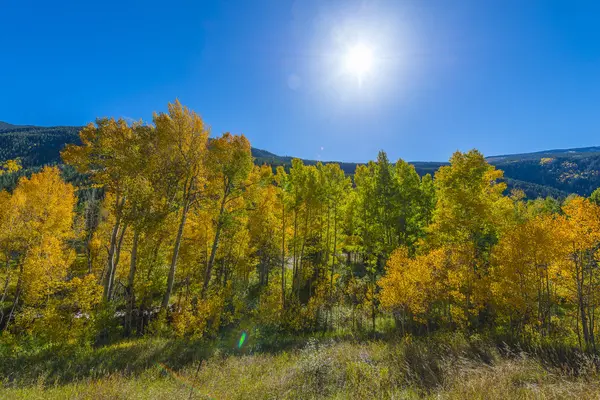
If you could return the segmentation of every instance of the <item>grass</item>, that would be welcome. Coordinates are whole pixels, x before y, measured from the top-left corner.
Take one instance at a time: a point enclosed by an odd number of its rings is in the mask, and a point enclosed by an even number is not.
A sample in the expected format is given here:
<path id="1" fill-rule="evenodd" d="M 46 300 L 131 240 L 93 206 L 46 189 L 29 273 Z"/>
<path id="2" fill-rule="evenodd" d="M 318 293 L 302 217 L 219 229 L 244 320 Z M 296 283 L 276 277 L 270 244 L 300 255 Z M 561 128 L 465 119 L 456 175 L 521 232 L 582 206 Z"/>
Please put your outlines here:
<path id="1" fill-rule="evenodd" d="M 130 341 L 98 349 L 58 354 L 53 361 L 42 361 L 42 354 L 15 356 L 9 360 L 9 366 L 0 366 L 3 386 L 0 390 L 1 399 L 291 399 L 367 399 L 371 398 L 394 399 L 429 398 L 434 399 L 527 399 L 600 398 L 600 379 L 595 358 L 579 354 L 562 363 L 557 360 L 565 356 L 548 350 L 534 354 L 506 349 L 483 340 L 467 340 L 458 334 L 426 339 L 362 342 L 330 339 L 319 341 L 311 339 L 298 348 L 293 346 L 279 351 L 243 352 L 221 344 L 209 346 L 200 342 L 185 342 L 154 339 Z M 7 377 L 7 371 L 21 362 L 24 366 L 13 371 Z M 42 363 L 34 368 L 35 361 Z M 196 354 L 201 361 L 194 361 Z"/>

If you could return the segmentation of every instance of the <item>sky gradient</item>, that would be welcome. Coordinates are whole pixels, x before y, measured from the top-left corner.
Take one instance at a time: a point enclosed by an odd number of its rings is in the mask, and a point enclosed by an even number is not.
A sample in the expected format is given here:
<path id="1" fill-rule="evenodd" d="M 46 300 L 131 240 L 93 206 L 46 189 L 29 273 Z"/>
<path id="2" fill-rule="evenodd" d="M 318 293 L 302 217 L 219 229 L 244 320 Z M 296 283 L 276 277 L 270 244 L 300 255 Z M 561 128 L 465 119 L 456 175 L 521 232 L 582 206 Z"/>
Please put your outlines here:
<path id="1" fill-rule="evenodd" d="M 83 125 L 102 115 L 151 120 L 152 112 L 166 110 L 166 104 L 176 98 L 199 113 L 212 128 L 212 136 L 225 132 L 244 133 L 254 146 L 280 154 L 320 160 L 363 161 L 375 158 L 378 150 L 385 149 L 391 159 L 403 158 L 412 161 L 444 161 L 456 150 L 480 149 L 485 155 L 525 152 L 547 149 L 600 145 L 600 6 L 599 2 L 515 0 L 465 1 L 380 1 L 259 0 L 221 1 L 64 1 L 0 0 L 0 120 L 11 123 L 41 125 Z M 373 48 L 374 68 L 361 82 L 344 72 L 342 60 L 350 47 L 360 42 Z"/>

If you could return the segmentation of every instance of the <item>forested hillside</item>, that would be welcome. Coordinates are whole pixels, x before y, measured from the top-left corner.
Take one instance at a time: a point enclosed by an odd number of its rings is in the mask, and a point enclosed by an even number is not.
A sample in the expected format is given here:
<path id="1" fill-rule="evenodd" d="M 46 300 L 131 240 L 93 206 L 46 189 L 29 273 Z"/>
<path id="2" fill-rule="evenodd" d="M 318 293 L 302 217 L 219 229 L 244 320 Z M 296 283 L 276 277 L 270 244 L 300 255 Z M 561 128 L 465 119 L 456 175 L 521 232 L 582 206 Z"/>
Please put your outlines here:
<path id="1" fill-rule="evenodd" d="M 487 157 L 487 161 L 504 171 L 504 178 L 508 185 L 508 190 L 517 189 L 522 190 L 528 198 L 545 197 L 550 196 L 562 199 L 571 193 L 587 196 L 600 185 L 600 148 L 595 147 L 576 149 L 554 150 L 532 153 Z M 30 168 L 40 167 L 47 164 L 53 165 L 61 162 L 59 154 L 66 144 L 79 143 L 78 133 L 81 127 L 48 127 L 16 126 L 0 121 L 0 163 L 12 159 L 19 158 L 25 170 L 19 174 L 23 174 Z M 266 163 L 274 167 L 280 166 L 291 167 L 292 156 L 279 156 L 265 150 L 252 148 L 252 155 L 258 165 Z M 412 162 L 418 174 L 422 176 L 428 173 L 433 174 L 441 166 L 448 163 L 432 162 Z M 357 163 L 336 162 L 346 174 L 351 175 L 356 171 Z M 16 182 L 16 177 L 0 177 L 0 187 L 12 187 Z M 317 161 L 311 160 L 303 160 L 306 165 L 316 165 Z"/>
<path id="2" fill-rule="evenodd" d="M 6 129 L 6 124 L 0 124 L 0 162 L 5 162 L 6 160 L 19 158 L 23 166 L 27 168 L 32 167 L 37 167 L 49 164 L 56 164 L 60 162 L 60 151 L 64 148 L 66 144 L 79 142 L 78 133 L 81 127 L 18 127 L 10 126 Z"/>

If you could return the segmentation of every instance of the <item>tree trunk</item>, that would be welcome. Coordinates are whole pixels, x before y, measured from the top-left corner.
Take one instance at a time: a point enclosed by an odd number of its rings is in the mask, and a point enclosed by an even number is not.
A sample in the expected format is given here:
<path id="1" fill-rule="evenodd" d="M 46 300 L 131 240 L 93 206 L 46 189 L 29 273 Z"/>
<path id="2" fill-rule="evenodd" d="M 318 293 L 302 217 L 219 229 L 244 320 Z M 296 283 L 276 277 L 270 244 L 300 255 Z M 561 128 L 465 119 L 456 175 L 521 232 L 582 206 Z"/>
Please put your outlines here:
<path id="1" fill-rule="evenodd" d="M 588 328 L 588 323 L 585 308 L 583 288 L 584 278 L 584 273 L 583 268 L 580 268 L 579 265 L 576 265 L 577 292 L 579 312 L 580 314 L 584 340 L 586 348 L 588 347 L 590 340 Z M 578 260 L 575 260 L 575 263 L 578 264 Z"/>
<path id="2" fill-rule="evenodd" d="M 22 280 L 23 272 L 24 268 L 22 264 L 20 265 L 19 276 L 17 282 L 15 295 L 15 299 L 12 306 L 5 325 L 4 324 L 4 329 L 7 330 L 11 320 L 19 300 L 22 288 Z M 0 323 L 2 322 L 1 320 Z"/>
<path id="3" fill-rule="evenodd" d="M 137 252 L 139 237 L 139 229 L 136 229 L 134 232 L 132 248 L 131 252 L 130 269 L 128 278 L 127 289 L 127 293 L 126 334 L 127 336 L 131 334 L 132 323 L 133 315 L 133 310 L 135 303 L 134 283 L 136 270 L 137 266 Z"/>
<path id="4" fill-rule="evenodd" d="M 372 316 L 371 314 L 372 320 L 372 333 L 373 337 L 375 337 L 376 331 L 376 308 L 375 301 L 373 298 L 372 303 Z"/>
<path id="5" fill-rule="evenodd" d="M 108 301 L 112 300 L 114 292 L 114 284 L 116 273 L 116 269 L 119 263 L 122 245 L 123 240 L 128 226 L 124 224 L 118 239 L 114 255 L 114 259 L 113 266 L 110 277 L 110 283 L 108 297 L 107 296 Z"/>
<path id="6" fill-rule="evenodd" d="M 305 248 L 306 240 L 308 233 L 309 210 L 307 206 L 306 211 L 304 232 L 302 240 L 302 247 L 301 245 L 299 264 L 297 272 L 298 276 L 296 290 L 296 295 L 299 300 L 300 294 L 300 286 L 302 274 L 304 252 Z"/>
<path id="7" fill-rule="evenodd" d="M 11 276 L 10 271 L 10 263 L 11 259 L 8 255 L 7 257 L 6 264 L 6 277 L 5 282 L 3 288 L 2 298 L 0 299 L 0 303 L 3 303 L 6 297 L 8 290 L 10 280 Z M 1 324 L 1 319 L 0 322 Z"/>
<path id="8" fill-rule="evenodd" d="M 282 300 L 281 298 L 282 304 L 282 309 L 285 309 L 286 304 L 285 303 L 285 286 L 286 288 L 285 279 L 285 240 L 286 236 L 285 227 L 285 205 L 283 205 L 282 210 L 282 250 L 281 273 L 281 284 Z"/>
<path id="9" fill-rule="evenodd" d="M 97 206 L 98 200 L 96 197 L 96 189 L 94 188 L 91 192 L 87 192 L 86 198 L 85 219 L 86 232 L 85 247 L 86 258 L 88 267 L 88 274 L 92 274 L 93 260 L 91 249 L 91 241 L 96 230 L 98 225 L 98 210 Z"/>
<path id="10" fill-rule="evenodd" d="M 334 206 L 334 228 L 333 249 L 331 269 L 330 283 L 329 292 L 331 304 L 331 317 L 332 329 L 333 327 L 333 282 L 336 262 L 337 240 L 337 206 Z"/>
<path id="11" fill-rule="evenodd" d="M 548 266 L 545 267 L 546 289 L 546 295 L 547 299 L 546 304 L 546 327 L 547 335 L 550 335 L 551 325 L 551 317 L 552 309 L 551 298 L 549 278 Z"/>
<path id="12" fill-rule="evenodd" d="M 291 291 L 290 295 L 293 296 L 295 290 L 297 278 L 297 227 L 298 229 L 297 216 L 298 212 L 297 209 L 294 209 L 294 221 L 293 244 L 293 263 L 292 280 L 292 284 Z"/>
<path id="13" fill-rule="evenodd" d="M 88 274 L 91 274 L 92 272 L 93 260 L 92 261 L 91 251 L 89 243 L 86 246 L 86 255 L 88 267 Z"/>
<path id="14" fill-rule="evenodd" d="M 116 266 L 115 260 L 115 256 L 117 244 L 117 237 L 118 237 L 121 224 L 121 211 L 125 202 L 125 198 L 119 200 L 117 196 L 115 209 L 116 219 L 111 235 L 107 265 L 107 269 L 104 281 L 104 289 L 103 296 L 105 301 L 109 301 L 112 293 L 112 287 L 114 274 L 114 270 Z"/>
<path id="15" fill-rule="evenodd" d="M 217 250 L 218 248 L 218 244 L 222 227 L 221 223 L 218 223 L 217 226 L 209 260 L 205 273 L 202 291 L 201 296 L 204 300 L 210 281 L 211 277 Z"/>
<path id="16" fill-rule="evenodd" d="M 215 258 L 218 247 L 221 232 L 223 224 L 222 221 L 222 216 L 223 216 L 228 193 L 226 191 L 222 200 L 214 239 L 209 260 L 207 267 L 205 271 L 205 275 L 201 294 L 201 298 L 204 299 L 209 285 Z"/>
<path id="17" fill-rule="evenodd" d="M 104 276 L 104 289 L 103 296 L 104 300 L 108 301 L 111 290 L 111 286 L 112 282 L 111 278 L 114 267 L 114 260 L 117 238 L 119 229 L 120 221 L 117 221 L 114 226 L 112 231 L 111 236 L 109 247 L 108 260 L 106 269 L 106 273 Z"/>
<path id="18" fill-rule="evenodd" d="M 173 288 L 176 269 L 177 260 L 183 234 L 184 228 L 186 222 L 187 216 L 189 209 L 189 202 L 186 203 L 183 208 L 180 222 L 173 251 L 172 259 L 168 276 L 167 285 L 166 291 L 161 305 L 161 309 L 164 310 L 168 308 L 169 303 Z"/>
<path id="19" fill-rule="evenodd" d="M 589 271 L 588 299 L 588 309 L 589 333 L 589 338 L 591 346 L 594 351 L 596 350 L 594 330 L 595 321 L 594 320 L 595 316 L 594 307 L 594 294 L 595 292 L 593 282 L 594 284 L 594 279 L 593 273 L 594 269 L 590 264 Z M 594 261 L 589 260 L 590 263 Z M 593 259 L 593 256 L 589 257 Z"/>
<path id="20" fill-rule="evenodd" d="M 2 297 L 0 299 L 0 303 L 4 303 L 5 300 L 7 295 L 11 276 L 9 266 L 10 268 L 10 258 L 11 257 L 7 256 L 6 269 L 6 277 L 3 289 Z M 3 326 L 4 314 L 4 307 L 0 308 L 0 328 Z"/>

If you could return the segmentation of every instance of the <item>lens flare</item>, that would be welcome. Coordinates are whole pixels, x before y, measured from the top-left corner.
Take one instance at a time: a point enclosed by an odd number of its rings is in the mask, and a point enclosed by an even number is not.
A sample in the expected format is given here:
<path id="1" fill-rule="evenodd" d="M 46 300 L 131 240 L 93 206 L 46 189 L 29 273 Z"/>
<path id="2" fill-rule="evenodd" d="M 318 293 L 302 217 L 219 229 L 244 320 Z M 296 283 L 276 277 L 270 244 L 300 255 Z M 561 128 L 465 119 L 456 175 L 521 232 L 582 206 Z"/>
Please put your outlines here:
<path id="1" fill-rule="evenodd" d="M 247 335 L 248 334 L 244 331 L 243 331 L 238 342 L 238 349 L 241 349 L 246 339 Z"/>

